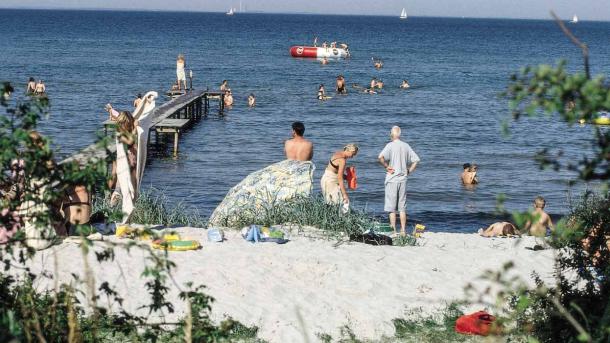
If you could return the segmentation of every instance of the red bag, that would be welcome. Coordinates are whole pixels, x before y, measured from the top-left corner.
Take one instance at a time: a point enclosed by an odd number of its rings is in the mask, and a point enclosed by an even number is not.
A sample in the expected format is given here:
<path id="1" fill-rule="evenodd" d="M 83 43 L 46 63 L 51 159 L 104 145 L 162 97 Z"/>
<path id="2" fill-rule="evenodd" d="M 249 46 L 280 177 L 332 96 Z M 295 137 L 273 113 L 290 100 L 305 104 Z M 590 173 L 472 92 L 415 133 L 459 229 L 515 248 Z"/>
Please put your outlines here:
<path id="1" fill-rule="evenodd" d="M 357 187 L 357 180 L 356 171 L 354 166 L 350 166 L 346 168 L 345 180 L 346 178 L 347 184 L 349 189 L 356 189 Z"/>
<path id="2" fill-rule="evenodd" d="M 484 311 L 479 311 L 474 313 L 467 315 L 460 316 L 456 321 L 455 327 L 455 331 L 458 333 L 472 335 L 479 335 L 486 336 L 490 334 L 490 330 L 492 323 L 497 319 L 491 315 Z"/>

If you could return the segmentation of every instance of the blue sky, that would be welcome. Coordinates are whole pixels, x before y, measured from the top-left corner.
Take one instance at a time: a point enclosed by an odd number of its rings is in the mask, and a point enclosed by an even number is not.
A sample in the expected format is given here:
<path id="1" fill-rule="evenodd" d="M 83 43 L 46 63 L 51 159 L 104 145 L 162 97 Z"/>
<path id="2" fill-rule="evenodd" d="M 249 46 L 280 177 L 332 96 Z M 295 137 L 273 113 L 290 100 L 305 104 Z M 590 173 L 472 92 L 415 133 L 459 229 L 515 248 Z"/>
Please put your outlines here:
<path id="1" fill-rule="evenodd" d="M 300 1 L 284 0 L 242 0 L 242 4 L 246 6 L 249 11 L 290 13 L 299 12 L 329 14 L 353 14 L 398 15 L 402 7 L 406 7 L 410 15 L 416 16 L 487 17 L 514 18 L 532 18 L 549 19 L 549 10 L 553 9 L 560 17 L 571 18 L 575 13 L 583 20 L 601 20 L 610 21 L 610 0 L 304 0 Z M 9 8 L 68 8 L 81 9 L 86 8 L 158 10 L 203 11 L 226 11 L 230 6 L 239 7 L 239 0 L 182 0 L 176 1 L 156 0 L 0 0 L 0 7 Z"/>

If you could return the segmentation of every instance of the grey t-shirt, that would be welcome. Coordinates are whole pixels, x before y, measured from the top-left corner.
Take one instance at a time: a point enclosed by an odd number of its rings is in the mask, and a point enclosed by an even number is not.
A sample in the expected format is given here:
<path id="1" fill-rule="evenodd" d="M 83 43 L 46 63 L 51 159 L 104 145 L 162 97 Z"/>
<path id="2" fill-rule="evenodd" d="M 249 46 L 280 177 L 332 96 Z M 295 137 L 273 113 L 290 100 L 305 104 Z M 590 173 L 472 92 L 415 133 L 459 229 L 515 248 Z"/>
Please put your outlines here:
<path id="1" fill-rule="evenodd" d="M 396 139 L 386 145 L 379 155 L 379 157 L 383 157 L 395 171 L 394 174 L 386 173 L 385 183 L 394 182 L 402 182 L 407 181 L 408 169 L 411 164 L 421 160 L 408 144 L 398 139 Z"/>

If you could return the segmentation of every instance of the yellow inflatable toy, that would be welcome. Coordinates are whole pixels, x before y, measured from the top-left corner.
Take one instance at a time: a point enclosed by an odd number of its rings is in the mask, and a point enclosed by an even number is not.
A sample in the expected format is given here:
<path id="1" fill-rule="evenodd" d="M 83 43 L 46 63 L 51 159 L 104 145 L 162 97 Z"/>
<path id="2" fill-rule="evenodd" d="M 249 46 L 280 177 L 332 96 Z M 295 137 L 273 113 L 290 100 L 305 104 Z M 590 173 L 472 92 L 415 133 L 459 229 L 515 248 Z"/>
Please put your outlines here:
<path id="1" fill-rule="evenodd" d="M 599 125 L 610 125 L 610 117 L 607 117 L 603 116 L 605 117 L 600 117 L 593 119 L 592 123 Z"/>
<path id="2" fill-rule="evenodd" d="M 181 251 L 196 250 L 200 248 L 201 246 L 199 242 L 194 240 L 157 240 L 152 242 L 152 247 L 155 249 L 171 251 Z"/>

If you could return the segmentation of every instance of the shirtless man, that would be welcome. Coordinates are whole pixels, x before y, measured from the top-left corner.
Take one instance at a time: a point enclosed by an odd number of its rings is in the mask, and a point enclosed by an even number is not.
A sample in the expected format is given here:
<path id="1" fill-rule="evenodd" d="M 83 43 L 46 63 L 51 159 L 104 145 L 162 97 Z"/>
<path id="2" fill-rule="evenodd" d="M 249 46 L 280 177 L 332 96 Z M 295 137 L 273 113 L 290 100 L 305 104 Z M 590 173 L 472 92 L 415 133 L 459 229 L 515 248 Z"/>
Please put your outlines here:
<path id="1" fill-rule="evenodd" d="M 473 185 L 478 183 L 477 175 L 476 175 L 478 167 L 474 164 L 467 163 L 463 164 L 463 172 L 461 175 L 461 180 L 463 185 Z"/>
<path id="2" fill-rule="evenodd" d="M 301 122 L 294 122 L 292 125 L 292 138 L 285 141 L 285 150 L 286 158 L 290 160 L 305 161 L 310 161 L 313 156 L 313 143 L 303 137 L 305 130 L 305 125 Z"/>
<path id="3" fill-rule="evenodd" d="M 39 94 L 37 95 L 43 94 L 46 92 L 46 88 L 45 85 L 42 80 L 39 80 L 35 87 L 35 94 Z"/>
<path id="4" fill-rule="evenodd" d="M 529 230 L 529 234 L 533 236 L 542 237 L 546 236 L 546 231 L 548 227 L 552 231 L 554 231 L 554 226 L 550 217 L 544 210 L 546 203 L 545 199 L 541 196 L 537 196 L 534 201 L 534 210 L 532 214 L 534 218 L 538 218 L 535 223 L 528 221 L 525 226 L 526 230 Z"/>

